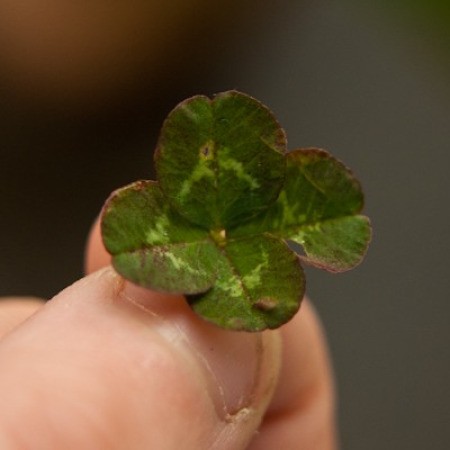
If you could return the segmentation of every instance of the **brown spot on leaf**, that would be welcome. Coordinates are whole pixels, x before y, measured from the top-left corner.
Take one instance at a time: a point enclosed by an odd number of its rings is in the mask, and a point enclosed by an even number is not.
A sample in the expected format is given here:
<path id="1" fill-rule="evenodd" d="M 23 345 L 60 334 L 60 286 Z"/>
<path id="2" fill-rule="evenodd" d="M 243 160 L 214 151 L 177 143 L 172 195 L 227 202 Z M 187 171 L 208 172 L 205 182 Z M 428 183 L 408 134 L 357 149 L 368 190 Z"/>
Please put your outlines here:
<path id="1" fill-rule="evenodd" d="M 269 298 L 262 298 L 253 304 L 253 308 L 254 307 L 262 311 L 270 311 L 274 309 L 276 307 L 278 303 L 275 299 Z"/>
<path id="2" fill-rule="evenodd" d="M 210 160 L 214 158 L 214 142 L 210 140 L 209 139 L 200 149 L 199 154 L 200 158 L 206 160 Z"/>

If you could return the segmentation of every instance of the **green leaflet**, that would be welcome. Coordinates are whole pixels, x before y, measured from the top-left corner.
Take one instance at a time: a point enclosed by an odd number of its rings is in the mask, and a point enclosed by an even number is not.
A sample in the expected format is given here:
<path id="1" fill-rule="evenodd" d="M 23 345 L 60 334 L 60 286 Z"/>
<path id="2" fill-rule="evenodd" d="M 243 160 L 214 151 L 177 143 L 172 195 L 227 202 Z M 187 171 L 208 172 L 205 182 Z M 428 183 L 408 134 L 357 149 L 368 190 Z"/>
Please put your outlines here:
<path id="1" fill-rule="evenodd" d="M 196 312 L 208 320 L 222 327 L 243 330 L 259 331 L 268 328 L 275 328 L 289 320 L 297 311 L 304 293 L 304 278 L 302 269 L 295 254 L 281 240 L 268 236 L 261 235 L 254 237 L 228 242 L 217 262 L 219 275 L 213 287 L 205 293 L 189 298 L 191 305 Z"/>
<path id="2" fill-rule="evenodd" d="M 290 239 L 302 245 L 306 253 L 307 257 L 303 259 L 307 262 L 319 268 L 323 268 L 332 272 L 342 272 L 350 269 L 359 263 L 364 255 L 369 241 L 371 237 L 370 223 L 367 217 L 359 215 L 347 216 L 327 220 L 318 223 L 314 225 L 302 227 L 296 235 L 290 235 Z"/>
<path id="3" fill-rule="evenodd" d="M 266 213 L 251 222 L 233 230 L 231 236 L 253 235 L 267 232 L 302 245 L 307 256 L 304 260 L 318 267 L 335 272 L 349 270 L 360 262 L 364 255 L 371 236 L 370 224 L 368 218 L 358 215 L 363 206 L 363 194 L 359 183 L 349 169 L 323 149 L 300 149 L 287 154 L 287 168 L 284 186 L 277 200 Z"/>
<path id="4" fill-rule="evenodd" d="M 217 274 L 215 266 L 216 248 L 208 233 L 188 223 L 168 206 L 157 183 L 150 181 L 139 181 L 114 192 L 104 208 L 101 225 L 104 245 L 112 256 L 112 264 L 121 275 L 139 285 L 157 290 L 184 293 L 193 293 L 205 291 L 213 284 Z"/>
<path id="5" fill-rule="evenodd" d="M 101 219 L 103 241 L 117 271 L 128 280 L 150 289 L 186 294 L 193 310 L 210 322 L 228 329 L 254 331 L 277 327 L 291 319 L 298 309 L 303 296 L 305 283 L 300 259 L 321 268 L 336 272 L 350 269 L 362 260 L 371 237 L 371 230 L 368 218 L 360 214 L 363 206 L 363 194 L 359 183 L 347 168 L 325 151 L 316 149 L 302 149 L 285 154 L 286 140 L 284 132 L 266 107 L 251 97 L 235 91 L 218 94 L 211 100 L 203 96 L 194 97 L 181 103 L 170 113 L 163 126 L 155 158 L 159 182 L 147 181 L 136 182 L 113 193 L 105 205 Z M 287 245 L 286 241 L 293 241 L 304 247 L 305 255 L 298 256 Z"/>
<path id="6" fill-rule="evenodd" d="M 217 95 L 213 100 L 200 96 L 194 97 L 183 102 L 170 113 L 163 126 L 155 155 L 156 170 L 163 190 L 168 199 L 180 213 L 192 222 L 209 229 L 218 229 L 229 228 L 250 218 L 264 210 L 275 201 L 283 183 L 285 168 L 286 139 L 284 132 L 269 110 L 259 102 L 241 93 L 233 91 Z"/>

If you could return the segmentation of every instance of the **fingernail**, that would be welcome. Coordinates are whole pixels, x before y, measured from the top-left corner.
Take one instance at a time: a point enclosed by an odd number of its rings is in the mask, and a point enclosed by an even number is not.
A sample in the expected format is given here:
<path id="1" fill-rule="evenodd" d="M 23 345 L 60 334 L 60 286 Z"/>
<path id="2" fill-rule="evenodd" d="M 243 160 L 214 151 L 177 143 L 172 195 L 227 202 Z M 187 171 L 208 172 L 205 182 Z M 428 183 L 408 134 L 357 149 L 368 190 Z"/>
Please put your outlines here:
<path id="1" fill-rule="evenodd" d="M 243 411 L 254 408 L 264 408 L 269 400 L 275 385 L 280 365 L 280 341 L 278 333 L 274 331 L 268 331 L 261 333 L 253 333 L 226 331 L 206 322 L 195 314 L 182 296 L 168 295 L 149 291 L 126 282 L 119 295 L 145 312 L 149 318 L 148 325 L 166 339 L 185 358 L 189 358 L 197 367 L 204 380 L 205 387 L 221 420 L 232 421 Z"/>

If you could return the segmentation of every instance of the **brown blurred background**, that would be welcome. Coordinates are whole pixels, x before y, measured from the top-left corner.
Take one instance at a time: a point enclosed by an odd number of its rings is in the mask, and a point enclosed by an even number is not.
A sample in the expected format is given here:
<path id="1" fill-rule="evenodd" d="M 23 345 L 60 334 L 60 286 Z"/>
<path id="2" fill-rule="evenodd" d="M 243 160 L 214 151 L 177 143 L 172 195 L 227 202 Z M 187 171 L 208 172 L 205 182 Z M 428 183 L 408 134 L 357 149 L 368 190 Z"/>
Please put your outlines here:
<path id="1" fill-rule="evenodd" d="M 450 448 L 450 366 L 449 237 L 450 95 L 450 3 L 442 1 L 359 1 L 353 0 L 279 1 L 270 7 L 251 0 L 208 2 L 201 0 L 166 2 L 135 0 L 126 2 L 47 0 L 0 0 L 0 287 L 0 294 L 28 294 L 50 297 L 82 275 L 83 247 L 91 223 L 111 190 L 136 179 L 152 177 L 152 154 L 160 124 L 170 109 L 179 101 L 193 94 L 209 94 L 233 88 L 249 93 L 269 105 L 287 130 L 291 148 L 314 145 L 327 148 L 353 168 L 365 186 L 368 213 L 374 222 L 375 236 L 366 261 L 355 271 L 336 277 L 308 268 L 308 292 L 319 309 L 328 332 L 337 378 L 342 449 L 349 450 L 446 450 Z"/>

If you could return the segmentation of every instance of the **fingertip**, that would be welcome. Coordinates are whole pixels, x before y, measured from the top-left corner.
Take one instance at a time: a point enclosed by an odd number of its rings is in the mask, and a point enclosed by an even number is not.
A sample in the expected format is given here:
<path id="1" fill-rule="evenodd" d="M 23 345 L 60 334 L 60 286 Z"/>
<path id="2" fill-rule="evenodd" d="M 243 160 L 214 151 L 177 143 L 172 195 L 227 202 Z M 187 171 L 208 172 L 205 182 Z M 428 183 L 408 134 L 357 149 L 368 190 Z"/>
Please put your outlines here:
<path id="1" fill-rule="evenodd" d="M 100 217 L 97 217 L 90 230 L 87 241 L 85 253 L 84 269 L 86 274 L 90 274 L 110 264 L 111 259 L 103 244 L 101 234 Z"/>
<path id="2" fill-rule="evenodd" d="M 335 419 L 335 399 L 333 375 L 323 327 L 315 309 L 309 301 L 304 299 L 299 313 L 281 329 L 283 341 L 283 361 L 278 386 L 259 433 L 250 447 L 253 450 L 264 450 L 277 447 L 286 448 L 305 448 L 313 450 L 335 450 L 337 445 L 337 433 Z"/>

